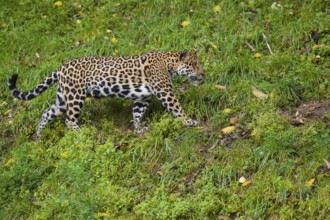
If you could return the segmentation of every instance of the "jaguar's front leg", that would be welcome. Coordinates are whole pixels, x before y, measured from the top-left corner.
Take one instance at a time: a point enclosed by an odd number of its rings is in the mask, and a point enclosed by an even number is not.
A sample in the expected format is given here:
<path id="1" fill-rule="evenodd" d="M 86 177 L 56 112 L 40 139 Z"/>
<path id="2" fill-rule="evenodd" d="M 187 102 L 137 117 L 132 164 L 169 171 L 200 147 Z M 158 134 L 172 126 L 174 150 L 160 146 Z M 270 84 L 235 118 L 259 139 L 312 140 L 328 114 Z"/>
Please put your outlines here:
<path id="1" fill-rule="evenodd" d="M 185 120 L 185 125 L 190 127 L 195 126 L 199 124 L 199 122 L 195 120 L 187 118 L 184 110 L 176 97 L 172 88 L 168 88 L 169 92 L 166 92 L 166 93 L 162 91 L 156 92 L 156 94 L 157 98 L 161 101 L 163 106 L 170 112 L 174 115 L 174 117 L 180 118 L 184 120 Z"/>
<path id="2" fill-rule="evenodd" d="M 141 134 L 145 132 L 147 129 L 141 122 L 141 120 L 143 117 L 149 105 L 149 103 L 150 97 L 140 100 L 135 100 L 133 106 L 133 120 L 134 118 L 133 127 L 137 134 Z"/>

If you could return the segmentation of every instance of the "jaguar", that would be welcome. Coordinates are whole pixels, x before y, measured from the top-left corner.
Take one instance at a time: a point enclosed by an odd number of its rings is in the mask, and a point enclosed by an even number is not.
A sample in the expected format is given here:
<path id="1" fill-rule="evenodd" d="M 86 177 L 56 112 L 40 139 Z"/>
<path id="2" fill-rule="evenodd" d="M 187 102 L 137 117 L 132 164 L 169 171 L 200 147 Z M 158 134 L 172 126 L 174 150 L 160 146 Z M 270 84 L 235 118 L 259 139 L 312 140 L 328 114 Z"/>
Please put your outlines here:
<path id="1" fill-rule="evenodd" d="M 9 89 L 15 98 L 23 100 L 29 100 L 35 98 L 54 84 L 58 82 L 55 103 L 50 106 L 50 108 L 44 111 L 36 130 L 36 137 L 41 136 L 42 129 L 54 118 L 63 114 L 66 114 L 65 124 L 73 130 L 79 130 L 78 117 L 87 97 L 103 97 L 126 98 L 133 100 L 133 127 L 136 133 L 140 134 L 145 132 L 147 128 L 141 120 L 145 113 L 149 105 L 151 97 L 155 96 L 170 113 L 175 117 L 183 119 L 187 126 L 194 126 L 198 124 L 198 121 L 186 117 L 185 112 L 175 95 L 172 82 L 172 78 L 176 76 L 186 77 L 191 82 L 197 85 L 202 83 L 204 78 L 204 72 L 200 62 L 195 52 L 172 52 L 152 51 L 143 54 L 128 56 L 95 56 L 79 58 L 69 61 L 54 71 L 33 89 L 26 92 L 22 92 L 17 89 L 16 84 L 18 78 L 18 74 L 12 75 L 8 82 Z"/>

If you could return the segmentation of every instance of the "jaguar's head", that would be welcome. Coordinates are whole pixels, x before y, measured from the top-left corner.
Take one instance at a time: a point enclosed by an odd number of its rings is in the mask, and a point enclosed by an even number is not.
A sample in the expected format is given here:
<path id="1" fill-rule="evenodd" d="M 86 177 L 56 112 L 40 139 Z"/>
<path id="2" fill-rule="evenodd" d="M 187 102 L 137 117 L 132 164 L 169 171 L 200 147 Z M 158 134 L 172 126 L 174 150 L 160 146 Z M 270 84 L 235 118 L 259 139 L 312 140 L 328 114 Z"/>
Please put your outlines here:
<path id="1" fill-rule="evenodd" d="M 185 51 L 180 53 L 179 60 L 175 66 L 174 67 L 174 73 L 177 75 L 187 77 L 190 82 L 197 85 L 202 83 L 204 78 L 204 71 L 197 56 L 195 52 L 189 52 Z"/>

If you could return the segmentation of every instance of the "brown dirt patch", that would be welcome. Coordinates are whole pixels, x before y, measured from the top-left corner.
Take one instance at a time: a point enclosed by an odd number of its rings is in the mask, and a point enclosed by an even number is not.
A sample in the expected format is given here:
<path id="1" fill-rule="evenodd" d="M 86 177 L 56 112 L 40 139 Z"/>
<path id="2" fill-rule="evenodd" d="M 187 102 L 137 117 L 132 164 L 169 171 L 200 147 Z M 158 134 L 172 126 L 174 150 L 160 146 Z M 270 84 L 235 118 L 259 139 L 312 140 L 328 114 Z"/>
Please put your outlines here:
<path id="1" fill-rule="evenodd" d="M 312 101 L 304 103 L 297 107 L 297 108 L 290 111 L 284 111 L 283 114 L 284 115 L 288 117 L 293 125 L 300 125 L 304 124 L 308 122 L 318 121 L 320 120 L 326 122 L 330 127 L 330 107 L 329 100 L 324 100 L 320 101 Z"/>

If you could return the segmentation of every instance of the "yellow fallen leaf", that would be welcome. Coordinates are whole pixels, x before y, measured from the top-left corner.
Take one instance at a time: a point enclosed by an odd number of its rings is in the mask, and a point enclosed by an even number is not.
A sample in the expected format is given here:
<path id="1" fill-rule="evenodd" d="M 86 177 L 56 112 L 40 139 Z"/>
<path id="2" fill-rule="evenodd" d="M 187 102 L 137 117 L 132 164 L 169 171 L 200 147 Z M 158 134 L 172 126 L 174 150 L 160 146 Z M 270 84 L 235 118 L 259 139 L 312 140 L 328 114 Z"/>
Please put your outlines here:
<path id="1" fill-rule="evenodd" d="M 243 185 L 244 187 L 250 185 L 252 183 L 250 181 L 246 181 L 242 183 L 242 187 Z"/>
<path id="2" fill-rule="evenodd" d="M 234 131 L 236 128 L 235 126 L 229 126 L 227 127 L 222 129 L 221 132 L 225 133 L 226 134 Z"/>
<path id="3" fill-rule="evenodd" d="M 118 41 L 118 39 L 114 37 L 111 39 L 112 44 L 113 43 L 117 43 Z"/>
<path id="4" fill-rule="evenodd" d="M 241 176 L 239 180 L 238 180 L 240 184 L 241 182 L 243 187 L 244 185 L 244 187 L 249 185 L 250 183 L 251 185 L 251 181 L 247 180 L 246 179 L 243 175 L 242 178 Z"/>
<path id="5" fill-rule="evenodd" d="M 315 45 L 311 48 L 314 50 L 321 48 L 320 47 L 320 45 Z"/>
<path id="6" fill-rule="evenodd" d="M 6 167 L 10 166 L 11 164 L 15 162 L 15 159 L 12 158 L 8 160 L 5 164 Z"/>
<path id="7" fill-rule="evenodd" d="M 257 134 L 257 130 L 255 129 L 251 132 L 250 136 L 255 136 Z"/>
<path id="8" fill-rule="evenodd" d="M 223 113 L 231 113 L 232 110 L 228 108 L 225 108 L 223 111 Z"/>
<path id="9" fill-rule="evenodd" d="M 188 20 L 184 21 L 181 23 L 181 25 L 182 27 L 186 27 L 190 25 L 190 21 Z"/>
<path id="10" fill-rule="evenodd" d="M 313 179 L 308 180 L 306 184 L 308 187 L 311 187 L 315 181 L 315 178 L 311 178 Z"/>
<path id="11" fill-rule="evenodd" d="M 221 9 L 221 6 L 220 5 L 216 5 L 213 7 L 213 11 L 216 13 L 219 13 Z"/>
<path id="12" fill-rule="evenodd" d="M 255 53 L 254 57 L 257 58 L 259 58 L 263 55 L 260 53 Z"/>
<path id="13" fill-rule="evenodd" d="M 7 116 L 8 115 L 13 111 L 10 109 L 9 109 L 5 111 L 4 114 L 5 115 Z"/>
<path id="14" fill-rule="evenodd" d="M 64 4 L 63 3 L 62 1 L 58 1 L 54 3 L 54 6 L 60 7 Z"/>
<path id="15" fill-rule="evenodd" d="M 215 85 L 214 87 L 221 90 L 226 90 L 226 87 L 221 85 Z"/>
<path id="16" fill-rule="evenodd" d="M 0 106 L 1 107 L 7 105 L 7 102 L 5 101 L 1 103 Z"/>
<path id="17" fill-rule="evenodd" d="M 217 49 L 218 48 L 217 45 L 216 45 L 212 43 L 211 46 L 213 49 Z"/>
<path id="18" fill-rule="evenodd" d="M 259 98 L 260 99 L 266 99 L 269 97 L 267 96 L 269 95 L 265 94 L 256 88 L 257 87 L 252 86 L 252 91 L 255 97 Z"/>
<path id="19" fill-rule="evenodd" d="M 158 172 L 157 170 L 157 173 L 159 176 L 163 176 L 163 171 L 159 170 Z"/>
<path id="20" fill-rule="evenodd" d="M 108 217 L 109 216 L 108 213 L 100 212 L 99 212 L 95 215 L 98 217 Z"/>

